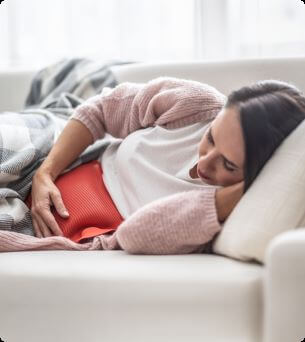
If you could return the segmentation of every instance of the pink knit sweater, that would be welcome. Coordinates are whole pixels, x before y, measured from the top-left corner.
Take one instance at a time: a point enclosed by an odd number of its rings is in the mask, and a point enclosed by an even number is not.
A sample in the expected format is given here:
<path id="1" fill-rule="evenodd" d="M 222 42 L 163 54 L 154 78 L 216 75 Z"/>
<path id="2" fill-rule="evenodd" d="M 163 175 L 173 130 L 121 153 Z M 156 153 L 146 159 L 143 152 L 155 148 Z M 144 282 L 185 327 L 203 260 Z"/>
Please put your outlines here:
<path id="1" fill-rule="evenodd" d="M 202 190 L 195 190 L 178 193 L 152 202 L 142 207 L 120 224 L 116 231 L 112 234 L 96 236 L 91 242 L 79 244 L 64 237 L 55 236 L 44 238 L 39 238 L 12 232 L 0 231 L 0 251 L 45 250 L 115 250 L 122 249 L 129 253 L 138 254 L 175 254 L 200 253 L 208 242 L 220 231 L 221 227 L 218 221 L 215 205 L 215 194 L 216 188 L 203 186 Z M 159 77 L 145 84 L 123 83 L 112 89 L 106 87 L 102 93 L 92 97 L 76 108 L 75 112 L 70 119 L 81 121 L 90 131 L 94 140 L 103 138 L 106 131 L 114 137 L 123 138 L 133 131 L 151 126 L 160 125 L 168 129 L 181 127 L 201 121 L 213 119 L 225 103 L 225 96 L 212 87 L 198 82 L 170 77 Z"/>

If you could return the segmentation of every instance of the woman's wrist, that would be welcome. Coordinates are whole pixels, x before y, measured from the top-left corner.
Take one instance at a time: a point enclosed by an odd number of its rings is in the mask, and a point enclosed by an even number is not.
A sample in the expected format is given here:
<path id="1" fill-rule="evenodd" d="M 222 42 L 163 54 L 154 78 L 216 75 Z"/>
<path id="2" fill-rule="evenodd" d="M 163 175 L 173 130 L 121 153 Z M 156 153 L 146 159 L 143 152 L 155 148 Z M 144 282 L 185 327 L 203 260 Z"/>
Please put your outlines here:
<path id="1" fill-rule="evenodd" d="M 244 182 L 240 182 L 233 185 L 226 187 L 221 188 L 216 190 L 215 198 L 215 202 L 217 213 L 218 219 L 220 223 L 224 222 L 225 220 L 230 214 L 242 196 L 244 187 Z"/>
<path id="2" fill-rule="evenodd" d="M 58 175 L 54 172 L 53 168 L 49 166 L 48 165 L 43 163 L 36 171 L 34 175 L 34 177 L 38 178 L 39 177 L 43 177 L 47 176 L 51 178 L 53 182 L 54 182 Z"/>
<path id="3" fill-rule="evenodd" d="M 223 223 L 227 216 L 228 208 L 226 201 L 227 203 L 227 196 L 228 190 L 225 188 L 219 188 L 221 189 L 217 189 L 215 195 L 215 204 L 217 213 L 218 221 L 221 223 Z"/>

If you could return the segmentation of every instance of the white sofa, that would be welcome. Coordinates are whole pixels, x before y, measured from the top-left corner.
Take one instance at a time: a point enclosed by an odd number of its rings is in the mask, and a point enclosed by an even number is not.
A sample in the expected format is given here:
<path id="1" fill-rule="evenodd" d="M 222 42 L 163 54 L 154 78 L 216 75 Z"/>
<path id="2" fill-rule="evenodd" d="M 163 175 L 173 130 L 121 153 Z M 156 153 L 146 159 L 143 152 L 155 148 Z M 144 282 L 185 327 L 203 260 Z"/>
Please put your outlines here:
<path id="1" fill-rule="evenodd" d="M 6 342 L 82 342 L 127 342 L 171 342 L 203 342 L 300 342 L 305 336 L 305 233 L 298 230 L 281 234 L 272 241 L 268 248 L 268 256 L 265 266 L 238 261 L 219 255 L 131 255 L 121 251 L 93 251 L 87 252 L 65 251 L 45 251 L 6 253 L 0 253 L 0 337 Z M 305 58 L 250 60 L 220 62 L 182 62 L 144 63 L 133 65 L 117 66 L 112 68 L 119 82 L 127 81 L 144 82 L 161 75 L 174 76 L 197 80 L 213 85 L 226 94 L 231 90 L 260 79 L 276 78 L 292 82 L 305 91 Z M 0 73 L 0 111 L 21 109 L 35 70 L 2 71 Z"/>

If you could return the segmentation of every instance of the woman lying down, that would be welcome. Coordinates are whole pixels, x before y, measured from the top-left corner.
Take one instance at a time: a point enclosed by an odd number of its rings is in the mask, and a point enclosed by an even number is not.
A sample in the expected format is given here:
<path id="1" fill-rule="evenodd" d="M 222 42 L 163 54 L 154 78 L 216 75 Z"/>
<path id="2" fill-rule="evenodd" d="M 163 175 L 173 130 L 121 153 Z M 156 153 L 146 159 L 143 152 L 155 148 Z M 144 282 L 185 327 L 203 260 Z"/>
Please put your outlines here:
<path id="1" fill-rule="evenodd" d="M 77 107 L 44 161 L 34 174 L 31 193 L 26 202 L 31 209 L 34 236 L 15 233 L 0 236 L 6 247 L 1 251 L 47 249 L 92 250 L 124 250 L 129 253 L 140 254 L 179 254 L 208 252 L 212 241 L 242 196 L 248 189 L 264 165 L 283 141 L 305 118 L 305 97 L 295 86 L 279 81 L 261 81 L 234 91 L 227 98 L 213 87 L 199 82 L 169 77 L 159 77 L 145 84 L 124 82 L 112 89 L 105 87 L 101 94 L 92 97 Z M 90 145 L 98 139 L 104 139 L 106 132 L 115 137 L 97 160 L 82 165 L 63 174 L 64 170 Z"/>

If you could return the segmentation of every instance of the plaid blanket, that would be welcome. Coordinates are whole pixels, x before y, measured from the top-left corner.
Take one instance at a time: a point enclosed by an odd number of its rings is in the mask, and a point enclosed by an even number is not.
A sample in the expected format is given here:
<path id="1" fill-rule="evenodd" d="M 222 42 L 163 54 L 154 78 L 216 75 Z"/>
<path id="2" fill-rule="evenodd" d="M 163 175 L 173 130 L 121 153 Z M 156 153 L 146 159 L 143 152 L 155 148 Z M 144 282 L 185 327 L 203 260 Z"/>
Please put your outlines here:
<path id="1" fill-rule="evenodd" d="M 86 99 L 101 92 L 104 87 L 114 87 L 117 83 L 110 69 L 111 65 L 134 63 L 129 61 L 118 61 L 98 62 L 84 58 L 62 59 L 52 65 L 41 70 L 34 76 L 25 105 L 25 109 L 19 112 L 0 112 L 0 230 L 3 230 L 35 236 L 30 211 L 24 202 L 31 189 L 33 175 L 46 157 L 60 133 L 63 129 L 74 109 Z M 83 163 L 98 158 L 111 141 L 102 139 L 97 141 L 86 149 L 63 173 Z"/>

